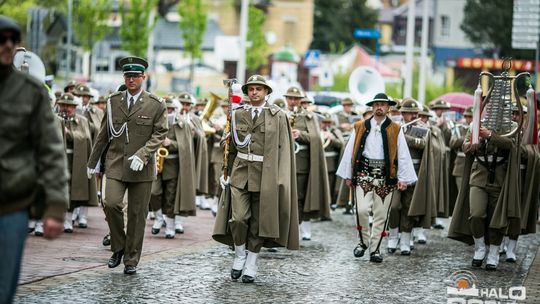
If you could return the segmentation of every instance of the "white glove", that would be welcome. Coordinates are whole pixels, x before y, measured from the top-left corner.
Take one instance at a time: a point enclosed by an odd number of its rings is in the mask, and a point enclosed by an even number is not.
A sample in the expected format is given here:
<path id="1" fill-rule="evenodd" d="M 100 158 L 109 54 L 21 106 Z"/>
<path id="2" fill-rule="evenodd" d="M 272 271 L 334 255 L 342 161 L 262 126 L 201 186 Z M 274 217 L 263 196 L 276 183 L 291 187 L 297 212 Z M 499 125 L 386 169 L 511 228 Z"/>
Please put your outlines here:
<path id="1" fill-rule="evenodd" d="M 129 156 L 128 160 L 131 160 L 130 169 L 134 171 L 140 171 L 143 169 L 144 165 L 144 163 L 138 156 L 134 155 L 130 157 Z"/>
<path id="2" fill-rule="evenodd" d="M 229 184 L 229 178 L 225 179 L 223 175 L 221 176 L 220 177 L 220 184 L 222 189 L 224 190 Z"/>
<path id="3" fill-rule="evenodd" d="M 93 175 L 97 172 L 97 170 L 95 167 L 94 169 L 90 168 L 87 167 L 87 175 L 88 179 L 91 179 Z"/>

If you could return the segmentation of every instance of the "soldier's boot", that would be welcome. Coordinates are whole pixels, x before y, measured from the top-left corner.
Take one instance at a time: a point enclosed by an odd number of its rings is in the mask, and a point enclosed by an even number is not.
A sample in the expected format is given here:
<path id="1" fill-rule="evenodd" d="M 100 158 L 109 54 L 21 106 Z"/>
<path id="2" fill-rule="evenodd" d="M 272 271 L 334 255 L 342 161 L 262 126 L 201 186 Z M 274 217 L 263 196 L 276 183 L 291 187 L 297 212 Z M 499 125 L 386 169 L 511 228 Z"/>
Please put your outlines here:
<path id="1" fill-rule="evenodd" d="M 163 217 L 162 210 L 160 209 L 155 212 L 155 216 L 154 222 L 152 227 L 151 232 L 153 235 L 159 234 L 160 230 L 164 223 L 164 219 Z"/>
<path id="2" fill-rule="evenodd" d="M 443 224 L 442 220 L 441 219 L 437 217 L 435 220 L 435 225 L 434 223 L 433 228 L 442 230 L 446 227 Z"/>
<path id="3" fill-rule="evenodd" d="M 71 212 L 67 212 L 65 215 L 64 224 L 64 232 L 67 233 L 72 233 L 73 231 L 72 214 Z"/>
<path id="4" fill-rule="evenodd" d="M 36 223 L 36 221 L 34 220 L 29 220 L 28 225 L 28 233 L 31 233 L 35 231 Z"/>
<path id="5" fill-rule="evenodd" d="M 486 262 L 486 266 L 485 269 L 489 271 L 493 271 L 497 268 L 499 260 L 499 247 L 501 246 L 495 245 L 490 245 L 489 247 L 489 251 Z"/>
<path id="6" fill-rule="evenodd" d="M 235 256 L 231 272 L 231 277 L 234 281 L 240 278 L 245 265 L 247 257 L 245 244 L 241 244 L 243 245 L 236 245 L 234 246 Z"/>
<path id="7" fill-rule="evenodd" d="M 481 267 L 482 264 L 486 254 L 486 247 L 484 237 L 480 237 L 482 238 L 474 238 L 475 248 L 474 256 L 472 262 L 472 266 L 475 267 Z"/>
<path id="8" fill-rule="evenodd" d="M 311 240 L 311 222 L 308 220 L 304 220 L 306 221 L 302 221 L 302 222 L 300 225 L 301 239 L 307 241 Z"/>
<path id="9" fill-rule="evenodd" d="M 208 201 L 204 196 L 200 196 L 200 204 L 199 208 L 202 210 L 210 210 L 211 208 L 211 207 Z"/>
<path id="10" fill-rule="evenodd" d="M 506 254 L 507 243 L 509 240 L 510 239 L 506 236 L 504 236 L 499 249 L 499 254 L 501 255 Z"/>
<path id="11" fill-rule="evenodd" d="M 36 223 L 34 233 L 35 236 L 43 236 L 44 232 L 43 226 L 43 222 L 40 220 L 39 219 Z"/>
<path id="12" fill-rule="evenodd" d="M 149 211 L 148 214 L 147 219 L 152 220 L 156 219 L 155 218 L 155 214 L 154 211 Z"/>
<path id="13" fill-rule="evenodd" d="M 411 233 L 409 232 L 402 232 L 400 238 L 400 254 L 405 256 L 409 256 L 410 255 L 411 247 Z"/>
<path id="14" fill-rule="evenodd" d="M 165 238 L 168 239 L 173 239 L 175 236 L 175 228 L 174 230 L 175 223 L 175 219 L 169 217 L 165 215 L 163 216 L 166 224 Z"/>
<path id="15" fill-rule="evenodd" d="M 181 216 L 177 215 L 175 215 L 174 222 L 175 228 L 175 232 L 181 234 L 185 233 L 184 232 L 184 228 L 181 221 Z"/>
<path id="16" fill-rule="evenodd" d="M 417 242 L 420 244 L 426 244 L 427 242 L 427 236 L 426 236 L 424 228 L 420 227 L 416 228 L 413 229 L 416 233 Z"/>
<path id="17" fill-rule="evenodd" d="M 395 253 L 399 240 L 399 228 L 391 228 L 389 233 L 387 249 L 388 253 Z"/>
<path id="18" fill-rule="evenodd" d="M 257 264 L 257 260 L 258 254 L 253 252 L 247 251 L 247 256 L 245 265 L 242 278 L 242 282 L 245 283 L 253 283 L 256 277 L 257 271 L 258 269 Z"/>
<path id="19" fill-rule="evenodd" d="M 509 239 L 507 243 L 506 256 L 506 262 L 512 263 L 516 263 L 516 258 L 515 251 L 517 243 L 517 240 L 513 240 Z"/>
<path id="20" fill-rule="evenodd" d="M 82 206 L 80 207 L 79 208 L 78 223 L 78 227 L 81 228 L 87 228 L 87 223 L 88 207 L 84 206 Z"/>

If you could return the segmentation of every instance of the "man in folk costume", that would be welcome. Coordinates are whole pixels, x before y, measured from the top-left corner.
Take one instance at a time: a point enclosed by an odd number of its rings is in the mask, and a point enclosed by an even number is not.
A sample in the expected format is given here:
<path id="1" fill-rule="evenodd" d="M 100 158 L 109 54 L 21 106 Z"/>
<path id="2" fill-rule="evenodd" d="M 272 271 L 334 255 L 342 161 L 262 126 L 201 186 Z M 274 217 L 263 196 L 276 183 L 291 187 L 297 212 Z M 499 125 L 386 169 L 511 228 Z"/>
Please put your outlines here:
<path id="1" fill-rule="evenodd" d="M 326 113 L 321 121 L 321 137 L 322 137 L 328 176 L 329 186 L 331 193 L 331 199 L 332 205 L 336 205 L 337 196 L 341 182 L 337 181 L 336 171 L 344 149 L 345 142 L 341 132 L 339 129 L 333 126 L 334 122 L 330 114 Z"/>
<path id="2" fill-rule="evenodd" d="M 336 174 L 344 178 L 349 186 L 353 187 L 353 197 L 356 203 L 357 213 L 357 229 L 359 233 L 359 243 L 354 250 L 354 255 L 361 258 L 369 247 L 370 261 L 378 263 L 384 261 L 379 249 L 385 232 L 392 194 L 395 188 L 403 191 L 411 184 L 415 183 L 417 179 L 404 135 L 399 124 L 391 121 L 387 114 L 391 105 L 395 105 L 394 101 L 390 100 L 385 93 L 380 93 L 365 105 L 373 107 L 374 116 L 368 120 L 356 122 L 350 138 L 347 144 L 344 154 Z M 369 225 L 369 211 L 373 212 L 373 223 L 371 229 Z"/>
<path id="3" fill-rule="evenodd" d="M 81 206 L 97 206 L 97 191 L 94 177 L 89 179 L 84 172 L 92 147 L 92 140 L 89 123 L 87 119 L 81 115 L 75 113 L 77 104 L 72 94 L 65 92 L 57 102 L 59 109 L 58 115 L 61 122 L 64 142 L 64 146 L 67 158 L 69 176 L 70 194 L 70 205 L 64 221 L 64 232 L 69 233 L 73 233 L 72 217 L 72 213 L 75 208 Z"/>
<path id="4" fill-rule="evenodd" d="M 456 158 L 454 162 L 454 166 L 452 174 L 455 178 L 458 191 L 460 190 L 461 182 L 462 181 L 463 169 L 465 161 L 465 154 L 462 149 L 464 138 L 469 128 L 473 118 L 472 107 L 468 107 L 463 114 L 464 120 L 464 124 L 460 124 L 456 126 L 457 130 L 453 132 L 452 136 L 450 140 L 450 148 L 456 152 Z"/>
<path id="5" fill-rule="evenodd" d="M 230 146 L 226 171 L 230 173 L 230 177 L 222 179 L 224 189 L 220 201 L 213 234 L 215 241 L 234 246 L 235 256 L 230 277 L 235 280 L 241 277 L 244 283 L 254 282 L 257 274 L 257 260 L 261 247 L 286 247 L 290 249 L 299 249 L 298 224 L 298 210 L 296 188 L 294 148 L 291 130 L 286 113 L 276 106 L 268 104 L 267 97 L 273 90 L 266 84 L 266 80 L 261 75 L 252 75 L 242 87 L 243 92 L 250 98 L 250 105 L 241 105 L 234 109 L 231 118 Z"/>
<path id="6" fill-rule="evenodd" d="M 136 57 L 125 57 L 120 61 L 124 75 L 124 79 L 127 90 L 115 93 L 109 96 L 106 114 L 104 120 L 88 161 L 87 173 L 89 177 L 98 172 L 98 163 L 108 145 L 105 163 L 107 180 L 104 207 L 111 235 L 111 250 L 114 252 L 107 265 L 111 268 L 117 267 L 123 261 L 125 266 L 123 274 L 132 275 L 136 273 L 141 254 L 146 220 L 151 193 L 152 182 L 156 174 L 155 153 L 163 141 L 168 131 L 166 109 L 164 102 L 158 97 L 143 90 L 142 85 L 145 78 L 144 72 L 148 66 L 146 60 Z M 123 210 L 126 190 L 128 195 L 127 209 L 128 219 L 126 228 Z"/>
<path id="7" fill-rule="evenodd" d="M 164 97 L 168 113 L 167 114 L 169 129 L 166 137 L 162 144 L 163 148 L 169 151 L 163 162 L 162 172 L 158 172 L 157 179 L 153 182 L 152 189 L 151 203 L 153 210 L 161 210 L 166 225 L 165 238 L 170 239 L 174 238 L 176 233 L 184 234 L 181 216 L 195 216 L 196 212 L 195 201 L 195 175 L 192 134 L 189 126 L 178 118 L 177 104 L 173 100 L 173 96 Z"/>
<path id="8" fill-rule="evenodd" d="M 209 183 L 208 168 L 209 164 L 208 157 L 208 147 L 206 139 L 206 135 L 204 131 L 202 122 L 198 115 L 200 115 L 206 104 L 205 99 L 200 99 L 198 106 L 198 112 L 193 112 L 192 108 L 195 99 L 191 94 L 184 92 L 179 94 L 178 98 L 182 106 L 181 115 L 191 128 L 193 136 L 193 149 L 195 157 L 196 179 L 196 190 L 197 188 L 196 205 L 202 210 L 210 210 L 210 206 L 204 197 L 208 192 Z"/>
<path id="9" fill-rule="evenodd" d="M 418 190 L 415 184 L 411 184 L 405 190 L 394 193 L 390 214 L 389 225 L 390 231 L 387 249 L 389 253 L 395 252 L 399 240 L 401 255 L 409 256 L 411 252 L 411 244 L 413 228 L 418 225 L 418 216 L 410 216 L 409 213 L 413 200 L 413 195 L 423 196 L 421 202 L 426 205 L 427 198 L 424 193 L 414 193 Z M 421 172 L 421 164 L 424 158 L 430 157 L 424 152 L 427 145 L 429 130 L 426 125 L 417 118 L 420 107 L 416 100 L 409 98 L 405 98 L 402 102 L 400 109 L 403 122 L 402 128 L 411 157 L 415 172 L 418 177 L 418 182 L 426 180 L 428 171 L 425 165 Z M 418 189 L 424 190 L 420 184 Z M 421 177 L 420 173 L 426 175 Z M 400 237 L 397 236 L 400 231 Z"/>
<path id="10" fill-rule="evenodd" d="M 326 219 L 330 219 L 330 193 L 328 181 L 326 177 L 327 171 L 324 152 L 318 123 L 315 114 L 306 111 L 301 105 L 301 100 L 304 96 L 302 92 L 299 88 L 293 86 L 288 89 L 285 96 L 288 106 L 293 139 L 295 140 L 296 168 L 296 174 L 300 228 L 300 235 L 303 240 L 311 240 L 311 219 L 321 218 Z"/>

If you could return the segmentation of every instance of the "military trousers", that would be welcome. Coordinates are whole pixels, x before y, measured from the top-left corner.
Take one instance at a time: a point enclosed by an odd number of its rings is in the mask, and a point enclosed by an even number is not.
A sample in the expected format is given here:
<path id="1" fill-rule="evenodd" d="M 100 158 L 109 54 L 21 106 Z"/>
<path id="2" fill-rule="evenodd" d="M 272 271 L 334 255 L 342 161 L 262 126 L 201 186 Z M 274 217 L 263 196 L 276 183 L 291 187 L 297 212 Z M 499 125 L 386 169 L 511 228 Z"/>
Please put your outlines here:
<path id="1" fill-rule="evenodd" d="M 176 178 L 165 180 L 161 179 L 159 176 L 156 180 L 152 182 L 152 187 L 150 203 L 151 210 L 154 211 L 161 209 L 163 214 L 170 218 L 174 218 L 175 214 L 174 211 L 174 207 L 177 191 L 177 185 L 178 179 Z"/>
<path id="2" fill-rule="evenodd" d="M 327 177 L 328 175 L 329 186 L 331 198 L 331 204 L 336 204 L 338 192 L 336 190 L 336 172 L 334 171 L 332 172 L 328 172 Z"/>
<path id="3" fill-rule="evenodd" d="M 391 208 L 389 216 L 389 228 L 399 228 L 399 231 L 408 233 L 412 232 L 412 230 L 415 224 L 415 217 L 408 216 L 409 211 L 413 196 L 415 187 L 414 185 L 409 185 L 406 190 L 397 192 L 396 191 L 395 196 L 391 204 Z"/>
<path id="4" fill-rule="evenodd" d="M 297 186 L 297 190 L 298 204 L 299 212 L 298 210 L 299 218 L 300 222 L 307 220 L 306 221 L 316 217 L 315 215 L 310 215 L 310 213 L 304 210 L 305 206 L 308 182 L 309 180 L 309 174 L 302 174 L 298 173 L 296 174 Z"/>
<path id="5" fill-rule="evenodd" d="M 392 193 L 385 196 L 384 199 L 372 190 L 366 193 L 364 191 L 361 186 L 356 186 L 355 188 L 356 210 L 360 227 L 357 227 L 361 234 L 361 242 L 370 248 L 370 252 L 378 251 L 381 243 L 391 204 L 392 197 Z M 369 216 L 370 210 L 373 214 L 373 220 L 372 227 L 369 226 Z"/>
<path id="6" fill-rule="evenodd" d="M 260 252 L 264 242 L 264 239 L 259 236 L 259 218 L 260 192 L 251 192 L 245 189 L 242 189 L 231 186 L 231 205 L 232 213 L 230 225 L 233 239 L 235 245 L 241 245 L 246 244 L 246 248 L 251 252 L 256 253 Z"/>
<path id="7" fill-rule="evenodd" d="M 111 251 L 116 252 L 124 249 L 124 257 L 123 261 L 126 266 L 136 266 L 140 259 L 142 248 L 148 208 L 151 192 L 152 182 L 124 182 L 107 177 L 106 198 L 104 204 L 104 208 L 111 236 Z M 124 204 L 123 200 L 126 189 L 128 194 L 127 205 L 127 212 L 128 216 L 127 223 L 127 228 L 124 232 L 124 225 L 123 210 Z"/>
<path id="8" fill-rule="evenodd" d="M 223 169 L 223 163 L 218 162 L 214 162 L 209 164 L 209 170 L 208 193 L 207 193 L 209 197 L 216 197 L 219 195 L 221 187 L 220 184 L 219 179 L 222 173 Z"/>
<path id="9" fill-rule="evenodd" d="M 488 226 L 492 218 L 501 189 L 497 187 L 485 187 L 471 186 L 469 195 L 470 219 L 470 227 L 474 238 L 480 238 L 486 236 L 486 226 Z M 487 241 L 492 245 L 500 245 L 502 241 L 504 234 L 502 230 L 489 228 L 489 238 Z"/>

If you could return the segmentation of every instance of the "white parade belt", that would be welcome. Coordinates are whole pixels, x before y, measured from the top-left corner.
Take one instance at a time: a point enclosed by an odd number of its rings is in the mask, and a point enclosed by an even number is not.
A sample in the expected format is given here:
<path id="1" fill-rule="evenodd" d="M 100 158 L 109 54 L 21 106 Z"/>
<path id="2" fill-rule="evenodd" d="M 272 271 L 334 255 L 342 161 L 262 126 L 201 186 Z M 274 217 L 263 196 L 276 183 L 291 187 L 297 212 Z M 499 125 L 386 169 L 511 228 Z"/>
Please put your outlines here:
<path id="1" fill-rule="evenodd" d="M 66 154 L 73 154 L 74 152 L 74 150 L 72 149 L 67 149 L 65 150 Z"/>
<path id="2" fill-rule="evenodd" d="M 263 162 L 264 157 L 263 156 L 250 153 L 248 154 L 240 152 L 237 152 L 237 156 L 238 158 L 252 162 Z"/>
<path id="3" fill-rule="evenodd" d="M 420 164 L 421 163 L 421 159 L 412 159 L 412 163 L 415 164 Z"/>
<path id="4" fill-rule="evenodd" d="M 177 154 L 173 154 L 169 153 L 165 158 L 166 159 L 174 159 L 179 158 L 179 155 Z"/>
<path id="5" fill-rule="evenodd" d="M 460 157 L 466 157 L 466 154 L 464 152 L 460 151 L 458 153 L 457 151 L 457 156 Z"/>
<path id="6" fill-rule="evenodd" d="M 492 155 L 488 155 L 487 158 L 485 158 L 482 156 L 479 157 L 481 161 L 486 161 L 487 159 L 487 162 L 491 162 L 493 161 L 493 157 Z M 504 161 L 504 157 L 497 157 L 496 160 L 498 162 L 502 161 L 503 159 Z M 476 159 L 475 160 L 476 162 Z"/>
<path id="7" fill-rule="evenodd" d="M 304 145 L 298 144 L 297 143 L 296 148 L 299 152 L 301 150 L 305 150 L 309 149 L 309 145 Z"/>
<path id="8" fill-rule="evenodd" d="M 326 152 L 324 153 L 325 157 L 334 157 L 339 155 L 338 152 L 334 151 L 328 151 L 330 152 Z"/>

